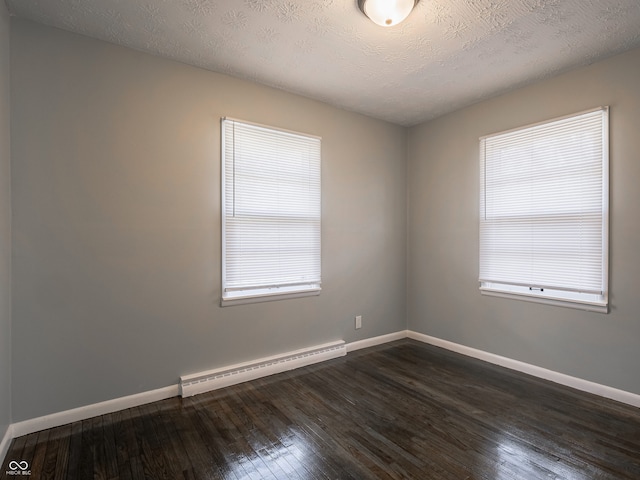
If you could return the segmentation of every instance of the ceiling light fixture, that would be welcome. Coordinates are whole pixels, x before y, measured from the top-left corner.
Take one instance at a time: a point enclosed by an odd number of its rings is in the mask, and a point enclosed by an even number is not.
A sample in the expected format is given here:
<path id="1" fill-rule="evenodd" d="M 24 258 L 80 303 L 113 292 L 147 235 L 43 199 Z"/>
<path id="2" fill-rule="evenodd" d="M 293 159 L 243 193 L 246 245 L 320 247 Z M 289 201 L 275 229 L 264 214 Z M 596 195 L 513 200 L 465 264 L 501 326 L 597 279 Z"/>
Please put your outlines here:
<path id="1" fill-rule="evenodd" d="M 406 19 L 419 0 L 358 0 L 358 5 L 361 11 L 375 23 L 381 26 L 388 27 L 396 25 Z"/>

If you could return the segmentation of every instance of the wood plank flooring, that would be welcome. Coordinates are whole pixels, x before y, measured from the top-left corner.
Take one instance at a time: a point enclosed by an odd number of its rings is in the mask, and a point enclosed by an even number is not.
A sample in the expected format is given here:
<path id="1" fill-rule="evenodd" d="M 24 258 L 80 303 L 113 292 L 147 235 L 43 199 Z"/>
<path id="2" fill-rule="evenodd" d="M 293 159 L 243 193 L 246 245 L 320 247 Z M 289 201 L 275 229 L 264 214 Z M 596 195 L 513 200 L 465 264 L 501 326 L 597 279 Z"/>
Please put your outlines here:
<path id="1" fill-rule="evenodd" d="M 273 479 L 485 479 L 489 480 L 564 479 L 578 480 L 640 479 L 640 409 L 573 390 L 407 339 L 351 353 L 346 357 L 186 399 L 174 398 L 15 438 L 0 472 L 6 478 L 54 479 Z M 31 477 L 7 475 L 9 461 L 28 461 Z"/>

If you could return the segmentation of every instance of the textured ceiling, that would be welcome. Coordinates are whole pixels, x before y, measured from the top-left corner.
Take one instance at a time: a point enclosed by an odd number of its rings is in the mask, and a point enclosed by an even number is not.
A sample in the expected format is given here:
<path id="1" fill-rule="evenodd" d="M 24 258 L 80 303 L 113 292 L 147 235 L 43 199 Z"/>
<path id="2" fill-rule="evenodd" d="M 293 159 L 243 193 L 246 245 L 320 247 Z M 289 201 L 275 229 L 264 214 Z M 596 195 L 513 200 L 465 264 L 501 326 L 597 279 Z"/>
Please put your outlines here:
<path id="1" fill-rule="evenodd" d="M 5 0 L 11 14 L 212 70 L 259 82 L 402 125 L 413 125 L 508 90 L 640 45 L 640 0 L 421 0 L 406 21 L 392 28 L 379 27 L 366 18 L 357 7 L 357 0 Z"/>

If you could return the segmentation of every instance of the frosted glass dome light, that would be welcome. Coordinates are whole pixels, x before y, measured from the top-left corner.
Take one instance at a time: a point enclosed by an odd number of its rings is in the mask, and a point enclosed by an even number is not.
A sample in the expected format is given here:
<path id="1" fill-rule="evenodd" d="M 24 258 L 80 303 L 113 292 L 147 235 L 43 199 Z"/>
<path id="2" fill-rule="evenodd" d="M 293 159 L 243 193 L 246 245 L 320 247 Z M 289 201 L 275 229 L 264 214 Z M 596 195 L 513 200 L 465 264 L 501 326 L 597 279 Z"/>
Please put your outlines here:
<path id="1" fill-rule="evenodd" d="M 396 25 L 406 19 L 413 9 L 418 0 L 358 0 L 358 6 L 373 22 L 381 26 L 388 27 Z"/>

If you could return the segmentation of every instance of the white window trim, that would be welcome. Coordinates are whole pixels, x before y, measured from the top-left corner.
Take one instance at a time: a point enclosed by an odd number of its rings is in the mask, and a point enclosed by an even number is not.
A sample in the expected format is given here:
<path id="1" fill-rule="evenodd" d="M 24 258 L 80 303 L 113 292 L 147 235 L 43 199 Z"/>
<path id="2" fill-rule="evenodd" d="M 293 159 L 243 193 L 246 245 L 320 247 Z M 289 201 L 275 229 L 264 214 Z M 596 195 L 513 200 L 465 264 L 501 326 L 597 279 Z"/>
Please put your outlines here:
<path id="1" fill-rule="evenodd" d="M 591 109 L 503 131 L 480 137 L 481 141 L 488 137 L 517 131 L 597 111 L 603 111 L 605 119 L 603 129 L 603 198 L 602 202 L 603 218 L 603 290 L 602 295 L 594 295 L 592 300 L 566 298 L 569 293 L 546 288 L 540 289 L 489 281 L 480 281 L 480 293 L 483 295 L 564 307 L 605 314 L 609 313 L 609 290 L 608 286 L 609 268 L 609 138 L 609 106 L 602 106 Z"/>
<path id="2" fill-rule="evenodd" d="M 297 290 L 292 292 L 282 291 L 270 291 L 267 289 L 262 290 L 250 295 L 243 295 L 235 297 L 222 297 L 221 302 L 221 306 L 243 305 L 244 304 L 258 303 L 288 299 L 301 298 L 320 295 L 321 291 L 321 286 L 311 287 L 307 290 Z"/>
<path id="3" fill-rule="evenodd" d="M 249 294 L 242 292 L 233 293 L 229 291 L 225 292 L 226 278 L 226 223 L 225 219 L 226 203 L 225 146 L 225 137 L 222 126 L 225 120 L 234 121 L 267 129 L 321 140 L 320 136 L 248 121 L 230 117 L 222 117 L 220 125 L 221 151 L 220 157 L 221 161 L 221 273 L 221 284 L 222 288 L 220 306 L 222 307 L 300 298 L 320 295 L 322 282 L 291 286 L 278 286 L 255 289 Z"/>
<path id="4" fill-rule="evenodd" d="M 605 302 L 598 301 L 588 302 L 580 299 L 570 300 L 563 298 L 554 296 L 557 291 L 545 289 L 546 296 L 538 292 L 534 294 L 523 291 L 517 291 L 513 290 L 513 286 L 509 285 L 487 282 L 482 282 L 480 289 L 482 295 L 518 300 L 576 309 L 600 313 L 608 313 L 608 300 L 605 292 Z"/>

